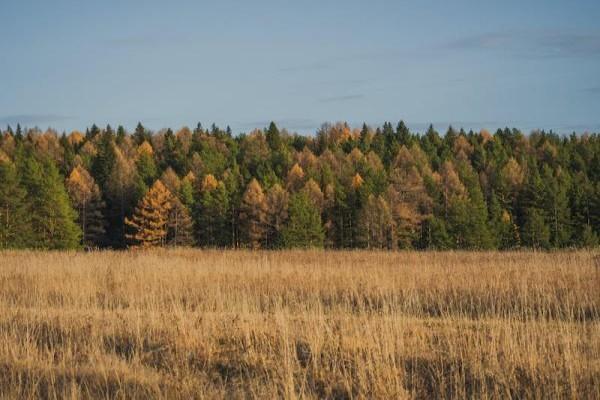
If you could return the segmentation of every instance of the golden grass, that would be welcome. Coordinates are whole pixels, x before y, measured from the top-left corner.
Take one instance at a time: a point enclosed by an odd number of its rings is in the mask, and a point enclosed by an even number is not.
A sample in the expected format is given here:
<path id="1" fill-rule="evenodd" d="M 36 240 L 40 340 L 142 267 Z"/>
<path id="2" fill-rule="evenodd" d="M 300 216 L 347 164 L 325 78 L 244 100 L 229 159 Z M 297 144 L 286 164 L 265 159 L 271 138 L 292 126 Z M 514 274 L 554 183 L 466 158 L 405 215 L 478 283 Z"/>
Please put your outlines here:
<path id="1" fill-rule="evenodd" d="M 465 398 L 600 398 L 600 263 L 597 252 L 587 251 L 556 253 L 512 253 L 318 252 L 270 252 L 173 250 L 148 252 L 0 252 L 0 396 L 6 398 Z"/>

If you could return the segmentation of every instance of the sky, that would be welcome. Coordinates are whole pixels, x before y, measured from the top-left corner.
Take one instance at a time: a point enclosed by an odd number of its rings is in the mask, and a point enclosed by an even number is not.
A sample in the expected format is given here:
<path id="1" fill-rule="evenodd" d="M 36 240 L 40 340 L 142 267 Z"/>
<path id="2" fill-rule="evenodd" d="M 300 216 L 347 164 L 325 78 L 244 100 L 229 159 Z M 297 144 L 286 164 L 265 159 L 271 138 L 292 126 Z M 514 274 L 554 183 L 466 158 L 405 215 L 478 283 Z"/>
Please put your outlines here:
<path id="1" fill-rule="evenodd" d="M 90 126 L 123 125 L 131 131 L 139 121 L 151 129 L 212 124 L 229 125 L 236 133 L 264 127 L 272 120 L 288 130 L 311 134 L 324 122 L 347 121 L 355 126 L 403 120 L 413 129 L 422 132 L 430 122 L 441 132 L 451 125 L 468 129 L 515 127 L 528 131 L 539 128 L 563 133 L 600 131 L 600 0 L 417 1 L 327 1 L 225 1 L 56 1 L 0 0 L 0 126 L 20 124 L 69 131 Z"/>

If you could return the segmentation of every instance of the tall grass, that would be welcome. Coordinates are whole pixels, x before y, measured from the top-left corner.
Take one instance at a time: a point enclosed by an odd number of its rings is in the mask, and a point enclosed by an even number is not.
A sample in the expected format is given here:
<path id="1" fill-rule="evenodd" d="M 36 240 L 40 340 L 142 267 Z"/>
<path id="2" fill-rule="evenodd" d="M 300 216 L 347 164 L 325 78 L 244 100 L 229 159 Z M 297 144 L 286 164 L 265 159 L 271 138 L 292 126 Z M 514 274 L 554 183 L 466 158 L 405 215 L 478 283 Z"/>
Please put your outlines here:
<path id="1" fill-rule="evenodd" d="M 0 252 L 0 396 L 9 398 L 382 398 L 600 398 L 600 264 L 598 252 L 585 251 L 557 253 L 495 253 L 335 252 L 305 251 L 268 252 L 173 250 L 148 252 Z"/>

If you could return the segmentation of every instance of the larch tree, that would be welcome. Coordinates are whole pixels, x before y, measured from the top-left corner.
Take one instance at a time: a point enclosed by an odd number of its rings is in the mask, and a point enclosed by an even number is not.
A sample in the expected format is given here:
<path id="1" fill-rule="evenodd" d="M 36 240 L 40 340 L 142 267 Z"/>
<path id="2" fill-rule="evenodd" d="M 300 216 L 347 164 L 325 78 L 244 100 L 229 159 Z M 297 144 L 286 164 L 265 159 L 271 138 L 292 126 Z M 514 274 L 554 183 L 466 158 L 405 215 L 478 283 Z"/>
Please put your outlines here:
<path id="1" fill-rule="evenodd" d="M 362 208 L 359 215 L 359 227 L 358 234 L 363 246 L 367 248 L 384 249 L 393 249 L 395 244 L 395 223 L 388 203 L 383 196 L 375 196 L 371 194 Z"/>
<path id="2" fill-rule="evenodd" d="M 188 209 L 176 196 L 171 194 L 170 197 L 170 202 L 171 206 L 168 216 L 168 222 L 167 243 L 171 246 L 192 246 L 195 242 L 193 233 L 194 231 L 193 221 L 191 217 Z"/>
<path id="3" fill-rule="evenodd" d="M 288 216 L 289 193 L 278 184 L 276 184 L 267 191 L 266 198 L 267 234 L 267 247 L 279 247 L 281 244 L 281 233 Z"/>
<path id="4" fill-rule="evenodd" d="M 296 162 L 291 168 L 287 175 L 286 183 L 286 187 L 289 192 L 294 193 L 301 189 L 303 187 L 305 175 L 304 171 L 300 165 Z"/>
<path id="5" fill-rule="evenodd" d="M 265 196 L 262 188 L 256 179 L 252 179 L 248 185 L 242 199 L 240 210 L 240 221 L 242 225 L 242 234 L 245 241 L 252 249 L 257 249 L 261 247 L 266 235 L 266 205 Z"/>
<path id="6" fill-rule="evenodd" d="M 169 215 L 172 208 L 172 195 L 159 179 L 157 180 L 143 198 L 139 202 L 131 218 L 125 218 L 125 224 L 130 228 L 131 232 L 125 236 L 134 247 L 148 248 L 151 247 L 164 246 L 167 241 Z"/>
<path id="7" fill-rule="evenodd" d="M 47 158 L 38 161 L 33 154 L 27 154 L 21 162 L 20 171 L 23 178 L 23 184 L 27 191 L 28 205 L 28 212 L 31 218 L 32 228 L 32 239 L 33 247 L 45 249 L 68 249 L 79 248 L 81 232 L 76 222 L 77 215 L 71 204 L 62 179 L 55 164 Z"/>
<path id="8" fill-rule="evenodd" d="M 320 214 L 323 210 L 325 202 L 324 195 L 321 190 L 318 184 L 314 179 L 310 178 L 306 183 L 302 189 L 302 192 L 304 192 Z"/>
<path id="9" fill-rule="evenodd" d="M 105 232 L 105 221 L 103 215 L 105 204 L 103 200 L 98 186 L 88 171 L 81 166 L 76 166 L 69 175 L 66 181 L 66 188 L 72 203 L 78 213 L 78 220 L 82 233 L 82 241 L 85 247 L 90 247 L 101 245 Z"/>

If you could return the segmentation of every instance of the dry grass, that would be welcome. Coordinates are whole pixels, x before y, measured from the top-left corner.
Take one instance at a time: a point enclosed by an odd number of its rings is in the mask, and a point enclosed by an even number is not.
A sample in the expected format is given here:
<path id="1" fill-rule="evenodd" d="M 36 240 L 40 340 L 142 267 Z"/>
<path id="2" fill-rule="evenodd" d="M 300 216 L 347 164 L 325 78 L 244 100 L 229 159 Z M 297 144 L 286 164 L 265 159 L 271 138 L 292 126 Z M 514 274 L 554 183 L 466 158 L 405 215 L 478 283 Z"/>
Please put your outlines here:
<path id="1" fill-rule="evenodd" d="M 136 252 L 67 253 L 17 252 L 0 253 L 0 396 L 7 398 L 339 398 L 600 398 L 600 263 L 597 252 L 537 253 L 236 252 L 232 251 L 171 250 L 146 253 Z"/>

